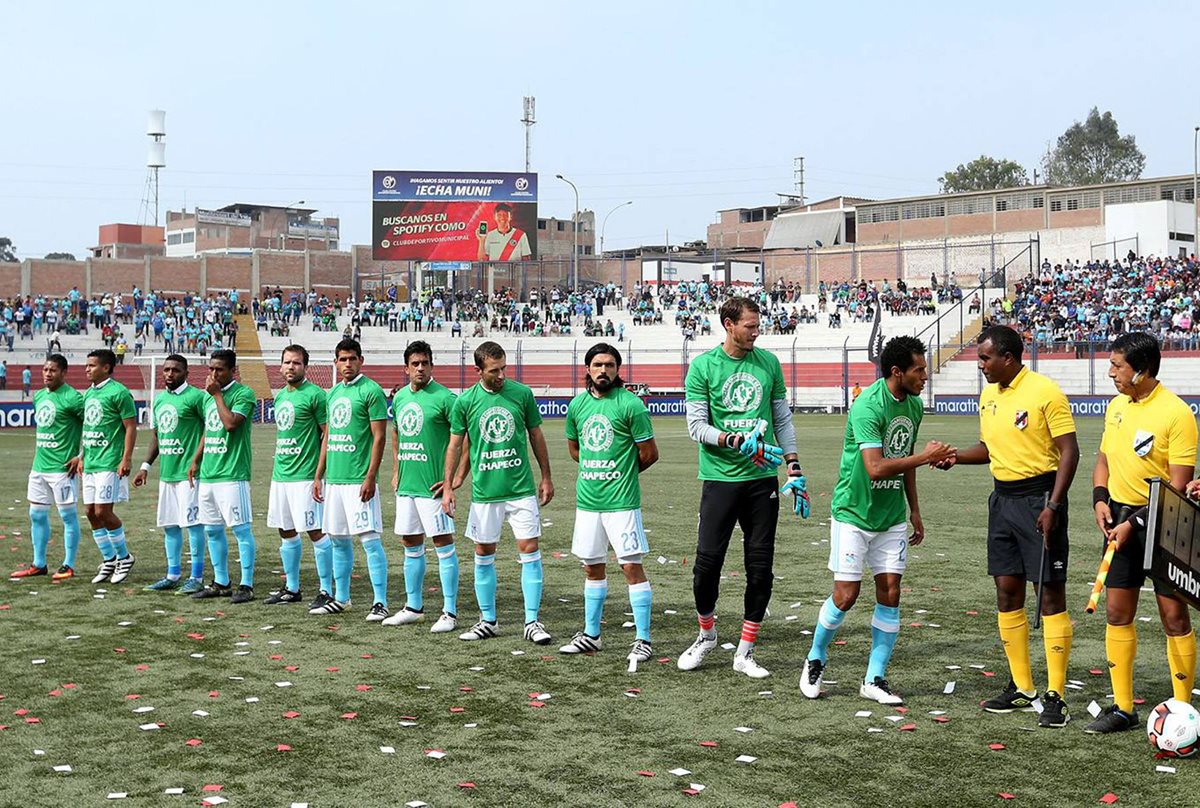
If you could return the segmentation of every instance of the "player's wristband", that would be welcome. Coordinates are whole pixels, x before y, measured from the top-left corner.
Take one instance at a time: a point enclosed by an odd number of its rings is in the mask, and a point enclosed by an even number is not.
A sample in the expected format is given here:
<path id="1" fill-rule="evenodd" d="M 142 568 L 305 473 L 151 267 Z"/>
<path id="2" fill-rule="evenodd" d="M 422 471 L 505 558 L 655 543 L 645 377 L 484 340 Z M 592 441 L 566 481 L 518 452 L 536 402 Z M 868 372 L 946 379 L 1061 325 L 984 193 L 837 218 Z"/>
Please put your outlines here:
<path id="1" fill-rule="evenodd" d="M 1055 502 L 1049 499 L 1046 504 L 1047 508 L 1056 513 L 1060 511 L 1062 507 L 1061 503 Z"/>
<path id="2" fill-rule="evenodd" d="M 792 477 L 804 476 L 801 465 L 798 460 L 793 460 L 788 462 L 788 475 Z"/>
<path id="3" fill-rule="evenodd" d="M 151 470 L 151 464 L 147 462 L 143 462 L 140 467 L 141 471 L 149 473 Z"/>
<path id="4" fill-rule="evenodd" d="M 1093 506 L 1100 503 L 1108 503 L 1110 499 L 1110 493 L 1106 486 L 1094 486 L 1092 495 L 1093 501 Z"/>

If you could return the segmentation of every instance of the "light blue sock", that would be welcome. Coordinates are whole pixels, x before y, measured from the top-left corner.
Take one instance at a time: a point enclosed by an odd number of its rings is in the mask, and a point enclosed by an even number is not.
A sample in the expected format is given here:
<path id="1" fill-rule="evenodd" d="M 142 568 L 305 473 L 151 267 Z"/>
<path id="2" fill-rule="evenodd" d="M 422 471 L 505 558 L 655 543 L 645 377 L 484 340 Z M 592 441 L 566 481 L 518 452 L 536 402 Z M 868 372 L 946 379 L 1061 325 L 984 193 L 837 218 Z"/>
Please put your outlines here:
<path id="1" fill-rule="evenodd" d="M 213 582 L 218 586 L 226 587 L 230 585 L 228 536 L 222 525 L 205 525 L 204 529 L 208 547 L 208 553 L 213 572 Z"/>
<path id="2" fill-rule="evenodd" d="M 600 637 L 601 622 L 608 591 L 608 583 L 606 578 L 598 581 L 585 578 L 584 589 L 585 621 L 584 633 L 591 637 Z"/>
<path id="3" fill-rule="evenodd" d="M 74 504 L 58 509 L 64 525 L 64 565 L 75 569 L 76 560 L 81 534 L 78 512 Z"/>
<path id="4" fill-rule="evenodd" d="M 199 580 L 203 578 L 206 549 L 206 539 L 203 525 L 195 525 L 187 527 L 191 562 L 190 577 Z"/>
<path id="5" fill-rule="evenodd" d="M 342 603 L 350 602 L 350 582 L 354 559 L 354 548 L 352 538 L 348 536 L 332 536 L 332 568 L 334 583 L 334 599 Z"/>
<path id="6" fill-rule="evenodd" d="M 822 605 L 814 632 L 813 645 L 808 655 L 808 659 L 820 660 L 823 664 L 827 662 L 827 649 L 845 618 L 846 613 L 835 605 L 831 595 Z"/>
<path id="7" fill-rule="evenodd" d="M 171 580 L 178 580 L 181 576 L 182 554 L 183 537 L 181 528 L 177 526 L 168 526 L 163 528 L 164 532 L 164 546 L 167 565 L 167 578 Z"/>
<path id="8" fill-rule="evenodd" d="M 459 562 L 455 545 L 451 544 L 444 547 L 436 548 L 439 561 L 439 573 L 444 602 L 443 609 L 446 613 L 457 616 L 457 597 L 459 585 Z"/>
<path id="9" fill-rule="evenodd" d="M 374 602 L 387 606 L 388 569 L 386 553 L 380 537 L 363 540 L 362 544 L 367 560 L 368 571 L 373 591 Z"/>
<path id="10" fill-rule="evenodd" d="M 122 559 L 129 555 L 129 551 L 126 544 L 125 532 L 122 524 L 119 528 L 109 530 L 108 539 L 113 549 L 116 558 Z"/>
<path id="11" fill-rule="evenodd" d="M 30 504 L 29 513 L 31 524 L 31 535 L 33 550 L 33 566 L 45 568 L 47 564 L 47 548 L 50 537 L 50 530 L 49 507 L 45 505 Z"/>
<path id="12" fill-rule="evenodd" d="M 332 597 L 333 591 L 333 544 L 329 536 L 324 536 L 319 540 L 313 543 L 314 560 L 319 580 L 319 589 Z"/>
<path id="13" fill-rule="evenodd" d="M 650 582 L 645 581 L 640 583 L 629 585 L 629 598 L 636 628 L 636 638 L 650 642 L 650 625 L 652 605 L 652 592 Z"/>
<path id="14" fill-rule="evenodd" d="M 93 538 L 99 550 L 103 560 L 107 561 L 112 560 L 116 557 L 111 543 L 109 542 L 107 529 L 101 528 L 92 530 Z"/>
<path id="15" fill-rule="evenodd" d="M 233 528 L 233 533 L 238 545 L 241 577 L 240 583 L 245 586 L 253 587 L 254 577 L 254 567 L 256 556 L 256 544 L 250 523 L 246 523 Z"/>
<path id="16" fill-rule="evenodd" d="M 540 550 L 532 553 L 520 553 L 519 558 L 521 566 L 521 582 L 524 599 L 525 623 L 537 621 L 539 615 L 543 586 L 543 568 Z"/>
<path id="17" fill-rule="evenodd" d="M 404 546 L 404 574 L 406 597 L 406 608 L 416 611 L 423 611 L 423 586 L 427 565 L 424 544 L 413 546 Z"/>
<path id="18" fill-rule="evenodd" d="M 477 600 L 483 621 L 496 622 L 496 607 L 495 603 L 497 584 L 497 576 L 495 568 L 495 554 L 487 555 L 475 554 L 475 582 L 474 586 Z"/>
<path id="19" fill-rule="evenodd" d="M 281 560 L 286 577 L 285 588 L 291 592 L 300 592 L 300 570 L 302 547 L 300 536 L 281 539 L 280 553 Z"/>
<path id="20" fill-rule="evenodd" d="M 900 608 L 876 603 L 872 619 L 872 644 L 866 678 L 866 682 L 873 682 L 876 677 L 885 678 L 886 669 L 896 642 L 900 628 Z"/>

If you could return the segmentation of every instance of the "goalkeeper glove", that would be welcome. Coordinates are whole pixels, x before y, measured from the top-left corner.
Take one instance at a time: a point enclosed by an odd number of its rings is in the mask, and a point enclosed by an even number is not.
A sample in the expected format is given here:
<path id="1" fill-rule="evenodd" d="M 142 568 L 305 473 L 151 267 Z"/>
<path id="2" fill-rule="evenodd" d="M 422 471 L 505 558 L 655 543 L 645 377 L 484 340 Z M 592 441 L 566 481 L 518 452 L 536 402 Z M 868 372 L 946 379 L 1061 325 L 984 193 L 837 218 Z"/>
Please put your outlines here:
<path id="1" fill-rule="evenodd" d="M 791 476 L 781 490 L 781 495 L 791 493 L 794 499 L 793 506 L 794 513 L 805 519 L 809 517 L 811 509 L 811 503 L 807 488 L 806 477 L 801 474 L 797 476 Z M 798 462 L 789 471 L 795 470 L 800 471 Z"/>
<path id="2" fill-rule="evenodd" d="M 756 466 L 762 468 L 777 469 L 783 462 L 783 452 L 781 448 L 769 443 L 765 439 L 767 424 L 766 419 L 759 419 L 750 431 L 743 433 L 734 433 L 729 440 L 730 448 L 735 448 L 744 456 L 751 459 Z"/>

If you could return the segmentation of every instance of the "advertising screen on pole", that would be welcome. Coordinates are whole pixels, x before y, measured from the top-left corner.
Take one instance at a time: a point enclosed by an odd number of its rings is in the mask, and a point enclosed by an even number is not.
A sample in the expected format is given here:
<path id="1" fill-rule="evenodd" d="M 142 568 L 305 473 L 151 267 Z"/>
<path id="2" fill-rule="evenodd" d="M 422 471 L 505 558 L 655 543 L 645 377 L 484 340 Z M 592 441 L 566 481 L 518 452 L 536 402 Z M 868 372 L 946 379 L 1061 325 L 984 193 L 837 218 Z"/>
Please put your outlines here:
<path id="1" fill-rule="evenodd" d="M 373 259 L 379 260 L 460 261 L 518 261 L 536 258 L 537 247 L 537 173 L 406 171 L 374 171 L 373 176 Z"/>

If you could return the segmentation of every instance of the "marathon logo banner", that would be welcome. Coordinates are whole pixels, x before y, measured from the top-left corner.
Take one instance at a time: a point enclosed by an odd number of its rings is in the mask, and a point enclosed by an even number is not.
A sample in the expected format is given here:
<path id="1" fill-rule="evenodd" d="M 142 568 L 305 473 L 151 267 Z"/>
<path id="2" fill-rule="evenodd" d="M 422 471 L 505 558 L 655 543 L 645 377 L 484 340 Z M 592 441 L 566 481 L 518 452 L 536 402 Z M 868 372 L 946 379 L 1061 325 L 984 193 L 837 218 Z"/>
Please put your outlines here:
<path id="1" fill-rule="evenodd" d="M 934 414 L 945 415 L 968 415 L 975 416 L 979 415 L 978 396 L 966 395 L 935 395 L 933 410 Z M 1099 396 L 1067 396 L 1072 414 L 1077 417 L 1103 417 L 1111 397 Z M 1179 396 L 1189 406 L 1194 416 L 1200 417 L 1200 396 Z M 1018 428 L 1022 428 L 1018 422 Z"/>
<path id="2" fill-rule="evenodd" d="M 1194 607 L 1200 610 L 1200 506 L 1159 478 L 1153 478 L 1151 482 L 1149 507 L 1150 517 L 1147 527 L 1147 537 L 1144 567 L 1152 578 L 1174 591 L 1176 595 Z"/>
<path id="3" fill-rule="evenodd" d="M 373 176 L 373 259 L 378 260 L 462 261 L 518 261 L 535 259 L 537 254 L 537 174 L 508 173 L 376 171 Z"/>

